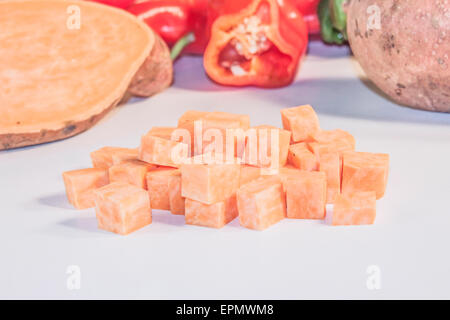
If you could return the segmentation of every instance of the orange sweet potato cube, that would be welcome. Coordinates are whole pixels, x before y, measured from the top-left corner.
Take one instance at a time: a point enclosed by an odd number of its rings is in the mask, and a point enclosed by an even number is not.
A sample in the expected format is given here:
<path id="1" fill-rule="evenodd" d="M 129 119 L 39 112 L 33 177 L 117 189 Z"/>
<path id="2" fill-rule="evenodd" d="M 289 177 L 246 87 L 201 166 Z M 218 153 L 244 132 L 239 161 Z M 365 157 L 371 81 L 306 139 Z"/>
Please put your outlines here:
<path id="1" fill-rule="evenodd" d="M 286 185 L 287 217 L 297 219 L 324 219 L 326 212 L 326 175 L 322 172 L 312 172 L 302 171 L 301 173 L 287 180 Z"/>
<path id="2" fill-rule="evenodd" d="M 181 194 L 181 174 L 178 170 L 178 173 L 173 175 L 169 175 L 168 188 L 169 204 L 170 210 L 172 214 L 181 215 L 185 215 L 185 198 Z"/>
<path id="3" fill-rule="evenodd" d="M 241 165 L 240 172 L 240 179 L 239 186 L 241 186 L 247 183 L 260 177 L 261 175 L 261 168 L 247 165 Z"/>
<path id="4" fill-rule="evenodd" d="M 240 164 L 194 164 L 186 164 L 181 166 L 182 182 L 182 196 L 194 200 L 207 204 L 211 204 L 223 201 L 235 193 L 239 186 L 240 172 Z"/>
<path id="5" fill-rule="evenodd" d="M 109 168 L 109 176 L 110 182 L 125 182 L 139 187 L 143 189 L 147 189 L 146 175 L 150 170 L 156 169 L 156 165 L 154 165 L 138 160 L 127 160 L 120 163 L 121 164 L 114 165 Z"/>
<path id="6" fill-rule="evenodd" d="M 279 169 L 278 177 L 279 177 L 282 183 L 283 187 L 283 191 L 286 192 L 286 184 L 288 179 L 294 177 L 295 177 L 300 174 L 302 174 L 303 171 L 291 165 L 287 165 Z"/>
<path id="7" fill-rule="evenodd" d="M 161 167 L 154 170 L 148 172 L 146 176 L 148 193 L 152 207 L 152 209 L 166 210 L 170 210 L 169 189 L 169 181 L 171 176 L 175 176 L 180 174 L 179 169 L 165 167 Z"/>
<path id="8" fill-rule="evenodd" d="M 192 110 L 188 110 L 179 118 L 178 123 L 178 128 L 183 127 L 187 124 L 193 123 L 195 121 L 200 119 L 205 116 L 208 112 Z"/>
<path id="9" fill-rule="evenodd" d="M 105 230 L 124 235 L 128 234 L 149 224 L 152 222 L 152 215 L 150 201 L 146 191 L 133 185 L 121 182 L 115 182 L 96 190 L 95 193 L 96 215 L 99 228 Z"/>
<path id="10" fill-rule="evenodd" d="M 310 105 L 305 105 L 296 107 L 283 109 L 282 108 L 281 113 L 283 128 L 292 132 L 292 142 L 299 142 L 310 141 L 313 137 L 320 129 L 319 121 L 317 115 L 314 110 Z"/>
<path id="11" fill-rule="evenodd" d="M 221 228 L 236 218 L 238 214 L 236 199 L 236 195 L 235 194 L 222 201 L 212 204 L 205 204 L 198 201 L 186 198 L 185 203 L 185 220 L 187 224 L 215 228 Z"/>
<path id="12" fill-rule="evenodd" d="M 131 158 L 136 155 L 136 149 L 125 148 L 117 147 L 104 147 L 94 151 L 90 154 L 92 162 L 94 168 L 108 168 L 114 164 L 113 160 L 113 156 L 115 156 L 117 160 L 125 158 Z"/>
<path id="13" fill-rule="evenodd" d="M 360 225 L 373 224 L 376 216 L 376 193 L 372 191 L 373 192 L 357 192 L 350 195 L 338 195 L 336 198 L 333 211 L 332 225 Z"/>
<path id="14" fill-rule="evenodd" d="M 150 134 L 149 135 L 161 138 L 168 140 L 172 140 L 172 136 L 173 132 L 178 128 L 174 127 L 152 127 L 150 131 L 146 134 Z"/>
<path id="15" fill-rule="evenodd" d="M 339 154 L 336 152 L 332 153 L 327 153 L 323 154 L 320 158 L 319 170 L 325 173 L 327 178 L 327 203 L 334 204 L 335 197 L 340 193 L 342 172 L 341 171 L 341 162 Z"/>
<path id="16" fill-rule="evenodd" d="M 289 147 L 290 143 L 291 135 L 290 131 L 285 130 L 267 125 L 263 125 L 250 128 L 247 132 L 245 150 L 244 158 L 246 164 L 261 167 L 275 167 L 272 163 L 272 158 L 278 158 L 278 162 L 279 166 L 284 166 L 287 161 Z M 272 132 L 278 137 L 278 141 L 272 140 Z M 276 151 L 271 149 L 276 148 Z M 273 154 L 276 157 L 272 157 Z M 274 151 L 277 153 L 272 153 Z"/>
<path id="17" fill-rule="evenodd" d="M 379 199 L 384 195 L 388 179 L 389 165 L 389 154 L 382 154 L 362 152 L 346 152 L 343 156 L 342 189 L 342 194 L 351 195 L 358 191 L 372 191 L 376 192 L 376 198 Z"/>
<path id="18" fill-rule="evenodd" d="M 347 142 L 338 140 L 333 142 L 327 143 L 312 142 L 308 143 L 308 146 L 311 151 L 315 154 L 319 162 L 320 162 L 320 156 L 323 154 L 329 153 L 333 153 L 337 152 L 341 157 L 344 152 L 353 151 L 354 151 L 354 146 L 348 144 Z"/>
<path id="19" fill-rule="evenodd" d="M 226 154 L 226 140 L 227 130 L 232 131 L 239 129 L 244 131 L 248 129 L 250 124 L 250 119 L 248 115 L 244 115 L 221 112 L 210 112 L 188 111 L 178 120 L 178 128 L 182 128 L 188 130 L 191 136 L 191 146 L 193 155 L 203 154 L 201 153 L 215 151 Z M 235 136 L 234 140 L 235 148 L 235 156 L 243 152 L 243 148 L 239 149 L 238 146 L 238 140 Z M 220 138 L 220 143 L 215 140 Z M 217 145 L 220 150 L 215 150 Z M 210 129 L 218 129 L 216 130 L 208 130 Z M 220 133 L 220 137 L 216 136 Z"/>
<path id="20" fill-rule="evenodd" d="M 309 171 L 314 171 L 318 170 L 318 162 L 317 158 L 308 148 L 306 143 L 302 142 L 303 143 L 298 143 L 290 145 L 289 150 L 288 158 L 288 162 L 294 166 L 302 170 Z"/>
<path id="21" fill-rule="evenodd" d="M 349 146 L 351 150 L 355 150 L 356 143 L 355 138 L 349 133 L 343 130 L 339 129 L 334 129 L 336 130 L 320 130 L 313 136 L 313 140 L 316 142 L 323 144 L 328 144 L 338 142 L 345 144 Z"/>
<path id="22" fill-rule="evenodd" d="M 237 192 L 237 202 L 240 224 L 246 228 L 258 230 L 263 230 L 285 218 L 286 214 L 286 204 L 282 184 L 280 178 L 276 176 L 265 176 L 252 181 L 240 187 Z"/>
<path id="23" fill-rule="evenodd" d="M 90 208 L 95 206 L 95 201 L 94 190 L 108 184 L 109 183 L 108 174 L 108 169 L 102 168 L 86 168 L 88 169 L 83 169 L 64 172 L 63 177 L 68 200 L 76 209 L 83 209 Z"/>
<path id="24" fill-rule="evenodd" d="M 117 165 L 130 160 L 138 160 L 138 156 L 139 152 L 138 148 L 133 148 L 135 149 L 129 149 L 118 152 L 113 153 L 111 157 L 112 159 L 112 163 L 113 165 Z"/>
<path id="25" fill-rule="evenodd" d="M 156 164 L 162 166 L 167 166 L 178 167 L 180 164 L 180 160 L 188 157 L 189 151 L 189 145 L 184 143 L 162 138 L 152 135 L 151 131 L 143 136 L 141 140 L 141 144 L 139 150 L 139 160 L 147 162 L 152 164 Z"/>

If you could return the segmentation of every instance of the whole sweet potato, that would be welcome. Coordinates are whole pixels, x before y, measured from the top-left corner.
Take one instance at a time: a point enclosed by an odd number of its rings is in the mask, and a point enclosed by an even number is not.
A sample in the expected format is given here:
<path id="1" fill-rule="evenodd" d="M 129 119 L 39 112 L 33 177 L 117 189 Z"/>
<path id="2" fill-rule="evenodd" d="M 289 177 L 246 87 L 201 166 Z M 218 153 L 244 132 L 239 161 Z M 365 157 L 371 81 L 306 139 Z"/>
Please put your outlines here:
<path id="1" fill-rule="evenodd" d="M 348 0 L 347 5 L 347 31 L 348 39 L 355 56 L 370 79 L 383 91 L 398 103 L 415 108 L 433 111 L 450 112 L 450 5 L 447 0 Z"/>

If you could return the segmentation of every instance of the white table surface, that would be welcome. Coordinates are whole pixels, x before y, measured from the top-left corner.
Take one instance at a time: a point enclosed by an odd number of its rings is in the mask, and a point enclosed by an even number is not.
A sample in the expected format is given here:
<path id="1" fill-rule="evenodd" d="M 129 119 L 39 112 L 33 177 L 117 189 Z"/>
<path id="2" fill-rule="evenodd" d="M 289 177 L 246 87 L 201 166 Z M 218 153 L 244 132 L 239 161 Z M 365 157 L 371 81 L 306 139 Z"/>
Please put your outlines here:
<path id="1" fill-rule="evenodd" d="M 450 213 L 448 202 L 450 195 L 450 114 L 431 113 L 400 107 L 388 101 L 364 79 L 358 66 L 345 48 L 327 47 L 317 42 L 312 45 L 294 84 L 281 89 L 231 88 L 216 86 L 205 77 L 200 58 L 184 57 L 176 63 L 176 81 L 170 89 L 150 99 L 133 101 L 116 109 L 91 130 L 70 139 L 43 145 L 0 152 L 0 210 L 2 230 L 0 234 L 0 298 L 125 298 L 230 299 L 369 298 L 450 298 Z M 140 136 L 153 126 L 174 126 L 178 117 L 187 109 L 218 110 L 249 114 L 253 124 L 281 125 L 279 109 L 310 103 L 318 112 L 322 127 L 327 129 L 340 128 L 350 131 L 357 138 L 357 148 L 362 151 L 385 152 L 391 154 L 391 169 L 386 196 L 378 202 L 376 223 L 372 226 L 348 227 L 333 227 L 319 221 L 285 220 L 263 232 L 253 231 L 240 227 L 237 219 L 220 230 L 184 225 L 184 217 L 154 210 L 152 224 L 128 236 L 121 236 L 97 229 L 94 209 L 77 211 L 68 204 L 61 175 L 63 171 L 90 166 L 89 152 L 105 145 L 136 147 Z M 68 290 L 66 269 L 71 265 L 77 265 L 81 273 L 80 290 Z M 378 290 L 369 290 L 366 284 L 368 277 L 367 268 L 372 265 L 378 266 L 381 286 Z"/>

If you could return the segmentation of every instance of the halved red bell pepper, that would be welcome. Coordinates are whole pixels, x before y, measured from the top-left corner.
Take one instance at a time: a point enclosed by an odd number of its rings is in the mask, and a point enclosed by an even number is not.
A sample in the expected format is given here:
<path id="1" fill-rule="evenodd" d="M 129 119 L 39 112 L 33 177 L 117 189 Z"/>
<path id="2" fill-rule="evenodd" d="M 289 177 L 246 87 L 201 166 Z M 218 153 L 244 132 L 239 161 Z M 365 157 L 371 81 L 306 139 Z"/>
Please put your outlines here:
<path id="1" fill-rule="evenodd" d="M 211 32 L 211 37 L 204 55 L 204 66 L 209 77 L 218 83 L 226 85 L 238 86 L 253 85 L 263 87 L 277 87 L 287 85 L 293 81 L 300 60 L 307 50 L 308 32 L 307 26 L 300 12 L 294 8 L 289 1 L 275 0 L 210 0 L 209 17 L 212 23 Z"/>

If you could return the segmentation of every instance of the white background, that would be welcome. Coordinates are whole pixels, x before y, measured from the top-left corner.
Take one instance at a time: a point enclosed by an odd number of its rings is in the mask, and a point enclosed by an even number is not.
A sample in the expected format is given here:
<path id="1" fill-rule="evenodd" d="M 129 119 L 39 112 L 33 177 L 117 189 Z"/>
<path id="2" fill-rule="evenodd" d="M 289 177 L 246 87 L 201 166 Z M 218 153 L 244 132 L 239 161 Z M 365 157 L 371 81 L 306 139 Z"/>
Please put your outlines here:
<path id="1" fill-rule="evenodd" d="M 183 58 L 176 63 L 176 81 L 169 90 L 147 100 L 136 100 L 113 111 L 94 128 L 73 138 L 62 141 L 0 153 L 0 213 L 2 229 L 0 233 L 0 298 L 225 298 L 286 299 L 317 298 L 450 298 L 450 262 L 448 246 L 450 242 L 450 211 L 448 205 L 450 194 L 450 114 L 429 113 L 397 106 L 386 99 L 362 77 L 356 62 L 351 59 L 346 48 L 326 47 L 319 43 L 313 43 L 294 84 L 283 89 L 231 88 L 216 86 L 205 77 L 200 58 Z M 310 103 L 318 113 L 324 129 L 342 128 L 351 132 L 357 138 L 357 148 L 362 151 L 385 152 L 391 154 L 391 170 L 386 196 L 377 203 L 377 221 L 374 226 L 332 227 L 321 221 L 285 220 L 262 233 L 241 228 L 237 220 L 220 230 L 184 225 L 184 217 L 154 210 L 152 224 L 128 236 L 120 236 L 97 229 L 94 210 L 76 211 L 66 201 L 61 175 L 63 171 L 90 166 L 89 152 L 105 145 L 137 147 L 141 135 L 154 126 L 174 126 L 179 116 L 187 109 L 216 110 L 249 114 L 253 125 L 266 124 L 281 126 L 279 109 Z M 377 265 L 381 271 L 381 290 L 368 290 L 366 269 L 369 265 Z M 81 271 L 81 286 L 79 290 L 68 290 L 66 269 L 70 265 L 78 265 Z"/>

